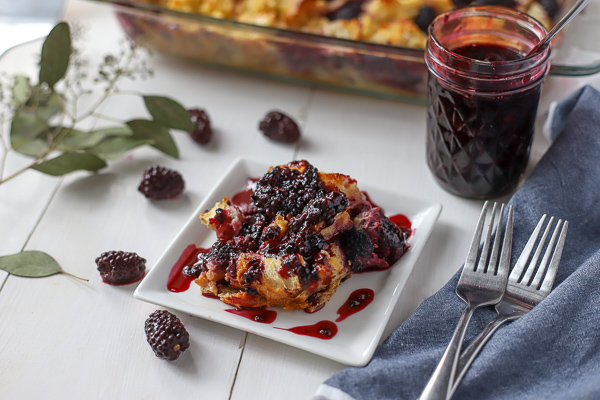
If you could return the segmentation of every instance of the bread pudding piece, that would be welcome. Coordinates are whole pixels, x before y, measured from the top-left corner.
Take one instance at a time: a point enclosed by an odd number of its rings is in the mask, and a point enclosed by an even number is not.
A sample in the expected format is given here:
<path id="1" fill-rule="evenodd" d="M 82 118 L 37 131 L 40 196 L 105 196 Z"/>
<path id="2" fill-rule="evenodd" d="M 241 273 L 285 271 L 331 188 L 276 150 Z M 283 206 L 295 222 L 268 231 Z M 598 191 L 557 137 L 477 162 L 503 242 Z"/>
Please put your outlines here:
<path id="1" fill-rule="evenodd" d="M 294 161 L 289 164 L 273 167 L 254 185 L 250 204 L 235 205 L 227 197 L 200 216 L 201 221 L 216 232 L 218 239 L 207 253 L 200 254 L 196 263 L 185 272 L 194 276 L 203 293 L 218 296 L 223 302 L 238 307 L 283 306 L 286 310 L 299 309 L 315 311 L 332 297 L 340 283 L 354 272 L 390 268 L 407 250 L 408 232 L 399 230 L 384 214 L 382 209 L 372 204 L 358 188 L 355 180 L 345 175 L 320 172 L 306 161 Z"/>

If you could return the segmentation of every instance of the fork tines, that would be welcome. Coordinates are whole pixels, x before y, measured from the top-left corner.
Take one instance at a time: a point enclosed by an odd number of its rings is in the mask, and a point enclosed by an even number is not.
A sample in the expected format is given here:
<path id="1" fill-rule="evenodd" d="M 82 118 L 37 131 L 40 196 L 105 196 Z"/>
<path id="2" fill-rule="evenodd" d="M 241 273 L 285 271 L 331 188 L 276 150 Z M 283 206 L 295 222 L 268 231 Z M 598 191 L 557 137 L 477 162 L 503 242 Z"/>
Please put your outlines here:
<path id="1" fill-rule="evenodd" d="M 542 216 L 515 265 L 509 277 L 511 281 L 543 290 L 549 292 L 554 283 L 555 271 L 558 267 L 564 245 L 568 227 L 568 221 L 558 220 L 540 263 L 537 265 L 543 250 L 555 218 L 551 217 L 538 243 L 538 238 L 547 217 L 546 214 Z M 537 242 L 537 247 L 532 257 L 531 254 Z M 551 278 L 542 280 L 546 275 Z M 524 268 L 529 264 L 530 268 Z"/>
<path id="2" fill-rule="evenodd" d="M 487 226 L 487 230 L 484 238 L 478 265 L 476 262 L 481 237 L 489 206 L 489 202 L 486 201 L 481 212 L 468 256 L 466 261 L 466 265 L 471 265 L 474 271 L 480 271 L 486 273 L 489 267 L 494 267 L 494 275 L 498 274 L 498 254 L 501 242 L 502 232 L 502 217 L 504 214 L 505 204 L 501 204 L 499 214 L 497 210 L 498 203 L 493 203 Z M 505 249 L 510 249 L 512 245 L 512 229 L 513 219 L 512 206 L 509 206 L 509 211 L 507 221 L 503 247 Z M 491 253 L 490 252 L 490 246 L 493 229 L 496 225 Z M 504 252 L 500 257 L 510 257 L 510 252 Z M 503 260 L 507 264 L 510 260 Z M 496 216 L 498 216 L 498 220 L 496 222 Z"/>

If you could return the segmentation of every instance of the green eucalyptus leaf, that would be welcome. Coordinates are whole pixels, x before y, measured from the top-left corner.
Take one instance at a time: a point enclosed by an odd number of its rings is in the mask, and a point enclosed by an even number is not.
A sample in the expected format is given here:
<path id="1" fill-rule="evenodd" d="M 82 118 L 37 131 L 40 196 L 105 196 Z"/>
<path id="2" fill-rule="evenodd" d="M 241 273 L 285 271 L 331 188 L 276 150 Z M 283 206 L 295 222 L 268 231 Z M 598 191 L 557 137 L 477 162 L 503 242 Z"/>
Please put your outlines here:
<path id="1" fill-rule="evenodd" d="M 142 138 L 127 137 L 125 136 L 120 137 L 109 137 L 97 145 L 87 150 L 88 153 L 92 153 L 105 160 L 114 160 L 119 158 L 129 151 L 144 144 L 151 144 L 153 140 Z"/>
<path id="2" fill-rule="evenodd" d="M 86 132 L 70 128 L 62 128 L 58 135 L 62 135 L 66 131 L 68 132 L 62 141 L 57 145 L 56 150 L 63 151 L 72 151 L 88 149 L 97 145 L 105 138 L 104 134 L 96 131 Z"/>
<path id="3" fill-rule="evenodd" d="M 14 77 L 12 89 L 12 104 L 16 109 L 22 106 L 28 101 L 31 96 L 33 89 L 30 83 L 29 77 L 21 75 L 18 75 Z"/>
<path id="4" fill-rule="evenodd" d="M 47 122 L 39 118 L 35 111 L 28 109 L 24 109 L 15 113 L 15 114 L 11 122 L 11 132 L 10 130 L 11 145 L 15 150 L 31 141 L 35 140 L 40 134 L 48 129 Z"/>
<path id="5" fill-rule="evenodd" d="M 46 96 L 41 96 L 37 105 L 36 114 L 42 119 L 47 121 L 48 120 L 55 115 L 60 112 L 63 106 L 63 101 L 57 92 L 53 91 Z"/>
<path id="6" fill-rule="evenodd" d="M 25 251 L 20 253 L 0 257 L 0 269 L 7 271 L 11 274 L 19 276 L 36 278 L 50 276 L 62 272 L 61 268 L 54 258 L 46 253 L 39 251 Z"/>
<path id="7" fill-rule="evenodd" d="M 32 157 L 36 157 L 38 156 L 48 149 L 47 141 L 38 138 L 31 141 L 26 142 L 19 146 L 14 149 L 17 152 L 26 156 Z"/>
<path id="8" fill-rule="evenodd" d="M 40 65 L 39 78 L 39 83 L 46 83 L 52 88 L 60 80 L 64 77 L 67 71 L 72 50 L 70 33 L 70 29 L 67 23 L 61 22 L 56 25 L 49 33 L 43 45 L 42 49 Z"/>
<path id="9" fill-rule="evenodd" d="M 107 136 L 132 136 L 133 132 L 129 126 L 125 125 L 122 126 L 108 127 L 98 129 L 92 132 L 96 133 L 100 133 Z"/>
<path id="10" fill-rule="evenodd" d="M 170 133 L 168 128 L 155 121 L 143 120 L 133 120 L 126 123 L 132 129 L 134 138 L 147 139 L 151 141 L 151 146 L 152 146 L 170 156 L 175 158 L 179 158 L 179 153 L 176 145 Z"/>
<path id="11" fill-rule="evenodd" d="M 157 121 L 169 128 L 190 132 L 194 129 L 194 125 L 192 121 L 189 113 L 184 107 L 174 100 L 167 97 L 157 96 L 144 96 L 145 105 L 150 113 L 154 118 Z"/>
<path id="12" fill-rule="evenodd" d="M 60 176 L 79 170 L 96 171 L 106 166 L 105 161 L 95 155 L 86 153 L 66 152 L 57 157 L 43 162 L 33 167 L 34 169 L 52 176 Z"/>

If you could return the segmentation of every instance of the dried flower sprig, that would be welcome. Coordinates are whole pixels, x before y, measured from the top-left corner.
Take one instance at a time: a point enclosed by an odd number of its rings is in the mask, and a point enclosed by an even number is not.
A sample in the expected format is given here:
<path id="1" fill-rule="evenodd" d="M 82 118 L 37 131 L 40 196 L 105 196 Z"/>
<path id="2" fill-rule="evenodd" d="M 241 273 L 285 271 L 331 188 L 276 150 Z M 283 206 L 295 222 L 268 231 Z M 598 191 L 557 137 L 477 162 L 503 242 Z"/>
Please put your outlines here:
<path id="1" fill-rule="evenodd" d="M 110 97 L 121 93 L 116 84 L 123 79 L 146 78 L 152 76 L 152 71 L 140 55 L 142 49 L 131 43 L 117 55 L 107 55 L 99 66 L 94 82 L 106 85 L 102 95 L 86 110 L 80 111 L 77 107 L 81 96 L 92 94 L 80 84 L 87 75 L 83 70 L 84 63 L 73 44 L 69 25 L 62 21 L 51 30 L 42 47 L 38 83 L 32 84 L 28 76 L 18 75 L 7 82 L 0 82 L 0 100 L 4 106 L 0 114 L 3 124 L 10 122 L 10 135 L 2 138 L 3 146 L 0 163 L 0 185 L 31 169 L 50 175 L 61 176 L 78 170 L 97 171 L 105 167 L 108 161 L 115 160 L 127 152 L 142 145 L 150 145 L 172 157 L 179 158 L 179 152 L 171 134 L 171 128 L 191 132 L 194 127 L 188 111 L 175 100 L 162 96 L 141 96 L 152 119 L 136 119 L 93 130 L 80 130 L 81 122 L 92 116 L 113 121 L 115 120 L 96 111 Z M 8 154 L 13 151 L 32 158 L 31 163 L 5 177 L 4 167 Z"/>

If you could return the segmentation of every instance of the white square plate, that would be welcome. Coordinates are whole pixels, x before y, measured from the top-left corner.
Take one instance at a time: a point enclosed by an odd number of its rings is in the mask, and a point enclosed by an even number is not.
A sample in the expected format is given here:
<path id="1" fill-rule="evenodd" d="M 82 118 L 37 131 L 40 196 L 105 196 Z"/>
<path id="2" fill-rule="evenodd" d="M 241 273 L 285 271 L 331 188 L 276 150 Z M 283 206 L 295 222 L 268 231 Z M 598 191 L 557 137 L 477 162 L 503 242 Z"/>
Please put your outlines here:
<path id="1" fill-rule="evenodd" d="M 407 216 L 412 223 L 413 233 L 409 239 L 410 248 L 396 264 L 388 270 L 356 274 L 340 285 L 336 293 L 322 309 L 312 314 L 301 311 L 286 311 L 276 307 L 277 319 L 271 324 L 259 323 L 225 311 L 232 307 L 218 300 L 202 296 L 198 287 L 192 282 L 190 290 L 178 293 L 167 290 L 167 282 L 170 271 L 185 248 L 191 244 L 208 249 L 216 239 L 215 233 L 200 222 L 198 214 L 208 209 L 225 196 L 229 197 L 242 190 L 250 177 L 261 177 L 270 167 L 243 159 L 238 159 L 200 205 L 155 265 L 139 285 L 134 294 L 135 298 L 197 316 L 281 342 L 349 365 L 362 366 L 369 362 L 381 337 L 399 296 L 424 246 L 441 211 L 441 204 L 426 202 L 370 187 L 362 182 L 358 183 L 360 189 L 367 192 L 374 203 L 383 208 L 388 216 L 399 214 Z M 353 291 L 367 287 L 375 292 L 374 300 L 366 309 L 336 323 L 339 333 L 329 340 L 295 334 L 284 329 L 314 324 L 323 320 L 335 321 L 338 316 L 337 311 Z"/>

